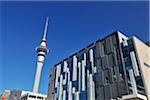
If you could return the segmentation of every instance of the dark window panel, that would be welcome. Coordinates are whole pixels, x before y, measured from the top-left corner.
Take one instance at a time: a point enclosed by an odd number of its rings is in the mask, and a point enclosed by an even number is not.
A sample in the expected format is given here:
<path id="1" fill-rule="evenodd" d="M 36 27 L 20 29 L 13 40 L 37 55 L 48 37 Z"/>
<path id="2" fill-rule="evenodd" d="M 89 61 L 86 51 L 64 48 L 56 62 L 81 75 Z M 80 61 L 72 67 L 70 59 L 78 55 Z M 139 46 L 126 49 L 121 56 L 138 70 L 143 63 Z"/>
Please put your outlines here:
<path id="1" fill-rule="evenodd" d="M 111 36 L 110 36 L 106 38 L 105 41 L 105 46 L 106 52 L 107 54 L 111 52 L 113 52 L 113 46 Z"/>
<path id="2" fill-rule="evenodd" d="M 111 93 L 112 91 L 112 96 L 113 98 L 117 98 L 118 97 L 118 93 L 117 84 L 116 82 L 112 84 L 111 85 L 111 91 L 112 89 Z"/>
<path id="3" fill-rule="evenodd" d="M 105 57 L 102 57 L 102 65 L 103 69 L 107 69 L 108 67 L 108 63 L 107 56 L 103 56 Z"/>
<path id="4" fill-rule="evenodd" d="M 108 56 L 109 67 L 111 67 L 115 66 L 115 62 L 114 53 L 110 53 Z"/>
<path id="5" fill-rule="evenodd" d="M 118 82 L 118 90 L 119 96 L 126 95 L 127 93 L 127 89 L 125 83 L 125 82 L 126 81 L 122 80 Z"/>
<path id="6" fill-rule="evenodd" d="M 106 85 L 104 88 L 105 93 L 104 91 L 105 95 L 105 100 L 110 100 L 111 98 L 111 89 L 110 85 Z"/>

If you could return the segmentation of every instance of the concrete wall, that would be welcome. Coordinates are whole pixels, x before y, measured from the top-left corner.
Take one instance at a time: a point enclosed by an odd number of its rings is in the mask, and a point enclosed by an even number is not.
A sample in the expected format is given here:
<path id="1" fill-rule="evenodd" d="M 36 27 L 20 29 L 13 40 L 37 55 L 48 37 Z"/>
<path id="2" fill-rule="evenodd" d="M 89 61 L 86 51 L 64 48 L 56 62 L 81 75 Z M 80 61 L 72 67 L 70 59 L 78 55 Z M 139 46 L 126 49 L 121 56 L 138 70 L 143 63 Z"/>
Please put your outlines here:
<path id="1" fill-rule="evenodd" d="M 149 100 L 150 100 L 150 47 L 148 46 L 144 43 L 135 37 L 133 37 L 133 39 L 135 47 L 136 54 L 138 58 L 139 65 L 143 79 L 144 83 L 144 86 L 146 90 L 146 94 L 147 94 Z"/>

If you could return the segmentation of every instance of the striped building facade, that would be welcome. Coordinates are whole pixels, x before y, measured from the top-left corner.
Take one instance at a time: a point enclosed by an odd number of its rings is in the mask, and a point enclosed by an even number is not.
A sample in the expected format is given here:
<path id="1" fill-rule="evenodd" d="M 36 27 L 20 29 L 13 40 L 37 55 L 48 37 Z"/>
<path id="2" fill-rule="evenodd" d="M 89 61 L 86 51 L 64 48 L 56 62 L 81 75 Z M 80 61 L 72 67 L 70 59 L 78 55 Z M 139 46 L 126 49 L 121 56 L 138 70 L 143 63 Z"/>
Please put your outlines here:
<path id="1" fill-rule="evenodd" d="M 128 37 L 127 37 L 120 32 L 117 31 L 106 37 L 97 41 L 96 42 L 91 44 L 85 48 L 65 59 L 59 63 L 55 65 L 51 71 L 50 76 L 50 80 L 48 90 L 48 100 L 111 100 L 113 99 L 118 100 L 123 98 L 128 99 L 130 100 L 128 96 L 130 96 L 130 94 L 132 99 L 134 99 L 141 98 L 145 100 L 145 97 L 147 100 L 147 91 L 144 83 L 144 79 L 140 71 L 140 67 L 137 60 L 136 52 L 134 48 L 133 40 L 132 38 L 128 39 Z M 135 95 L 135 97 L 131 96 Z"/>

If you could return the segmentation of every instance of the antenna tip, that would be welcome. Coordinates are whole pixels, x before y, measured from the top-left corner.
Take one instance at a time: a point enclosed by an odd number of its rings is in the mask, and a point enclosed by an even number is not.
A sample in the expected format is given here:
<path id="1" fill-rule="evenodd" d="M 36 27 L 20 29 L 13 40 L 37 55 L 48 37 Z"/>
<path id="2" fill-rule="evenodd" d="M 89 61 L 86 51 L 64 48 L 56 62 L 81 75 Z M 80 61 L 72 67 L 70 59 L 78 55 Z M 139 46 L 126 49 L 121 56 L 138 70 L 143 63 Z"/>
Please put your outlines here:
<path id="1" fill-rule="evenodd" d="M 49 20 L 49 16 L 46 17 L 47 21 Z"/>

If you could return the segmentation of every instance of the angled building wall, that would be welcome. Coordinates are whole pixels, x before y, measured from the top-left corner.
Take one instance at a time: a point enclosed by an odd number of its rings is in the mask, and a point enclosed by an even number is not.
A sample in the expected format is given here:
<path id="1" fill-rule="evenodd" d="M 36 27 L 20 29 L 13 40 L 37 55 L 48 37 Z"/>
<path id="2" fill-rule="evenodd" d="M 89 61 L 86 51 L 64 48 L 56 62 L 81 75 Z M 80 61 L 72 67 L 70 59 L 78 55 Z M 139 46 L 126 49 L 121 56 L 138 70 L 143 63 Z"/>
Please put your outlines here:
<path id="1" fill-rule="evenodd" d="M 145 87 L 144 82 L 145 78 L 143 76 L 142 72 L 141 67 L 144 67 L 140 65 L 140 61 L 139 59 L 143 58 L 138 56 L 139 54 L 140 53 L 144 52 L 148 50 L 148 48 L 138 48 L 138 51 L 141 50 L 139 51 L 141 52 L 137 52 L 137 44 L 139 44 L 138 42 L 142 43 L 144 46 L 148 46 L 147 45 L 138 40 L 137 42 L 137 38 L 133 37 L 133 38 L 127 40 L 127 41 L 126 45 L 122 44 L 122 48 L 124 61 L 126 71 L 127 81 L 129 92 L 128 94 L 121 96 L 126 100 L 135 99 L 139 98 L 137 99 L 140 100 L 138 99 L 147 100 L 148 94 L 146 93 L 147 87 Z M 146 58 L 147 60 L 149 59 L 147 58 Z"/>
<path id="2" fill-rule="evenodd" d="M 150 76 L 149 78 L 150 74 L 150 47 L 135 37 L 133 37 L 133 41 L 135 46 L 135 53 L 136 51 L 137 58 L 139 65 L 139 69 L 141 73 L 141 77 L 142 77 L 144 83 L 145 91 L 149 100 L 150 100 Z"/>

